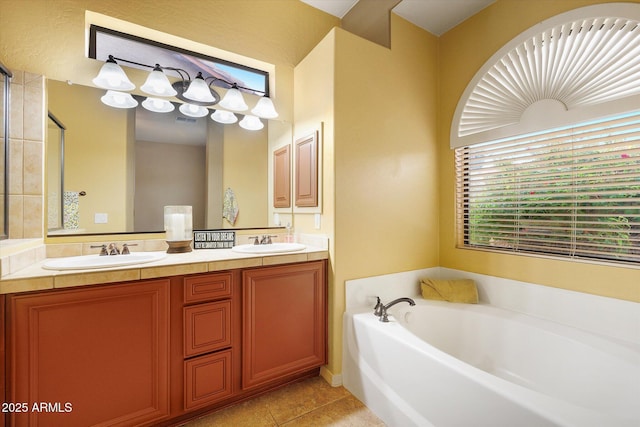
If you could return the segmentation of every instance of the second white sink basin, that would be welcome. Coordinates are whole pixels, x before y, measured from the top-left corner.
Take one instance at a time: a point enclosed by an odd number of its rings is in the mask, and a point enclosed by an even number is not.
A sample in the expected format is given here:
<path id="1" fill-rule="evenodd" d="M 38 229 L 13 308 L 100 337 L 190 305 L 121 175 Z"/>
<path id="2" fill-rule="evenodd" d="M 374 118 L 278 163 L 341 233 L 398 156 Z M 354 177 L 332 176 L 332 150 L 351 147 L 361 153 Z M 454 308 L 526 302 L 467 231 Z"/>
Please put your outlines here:
<path id="1" fill-rule="evenodd" d="M 46 261 L 43 266 L 44 269 L 55 270 L 69 270 L 92 269 L 105 268 L 141 264 L 159 260 L 167 256 L 166 252 L 133 252 L 126 255 L 101 256 L 96 254 L 80 256 L 56 258 Z"/>
<path id="2" fill-rule="evenodd" d="M 233 247 L 232 250 L 236 252 L 260 254 L 261 253 L 282 253 L 299 251 L 304 249 L 307 247 L 305 245 L 297 243 L 271 243 L 273 244 L 258 245 L 250 244 L 238 245 Z"/>

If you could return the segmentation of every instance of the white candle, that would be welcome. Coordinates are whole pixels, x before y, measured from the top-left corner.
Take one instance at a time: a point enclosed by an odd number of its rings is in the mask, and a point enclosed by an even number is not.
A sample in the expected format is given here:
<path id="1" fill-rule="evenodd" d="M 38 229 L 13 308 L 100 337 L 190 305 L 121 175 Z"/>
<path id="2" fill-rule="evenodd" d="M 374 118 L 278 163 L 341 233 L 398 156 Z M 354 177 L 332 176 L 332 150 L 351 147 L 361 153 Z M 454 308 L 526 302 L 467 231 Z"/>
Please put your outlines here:
<path id="1" fill-rule="evenodd" d="M 182 241 L 191 240 L 192 226 L 191 206 L 165 206 L 164 221 L 167 241 Z"/>
<path id="2" fill-rule="evenodd" d="M 171 218 L 170 220 L 171 226 L 173 233 L 172 233 L 174 238 L 171 240 L 185 240 L 184 236 L 185 226 L 185 221 L 184 214 L 179 213 L 171 214 Z"/>

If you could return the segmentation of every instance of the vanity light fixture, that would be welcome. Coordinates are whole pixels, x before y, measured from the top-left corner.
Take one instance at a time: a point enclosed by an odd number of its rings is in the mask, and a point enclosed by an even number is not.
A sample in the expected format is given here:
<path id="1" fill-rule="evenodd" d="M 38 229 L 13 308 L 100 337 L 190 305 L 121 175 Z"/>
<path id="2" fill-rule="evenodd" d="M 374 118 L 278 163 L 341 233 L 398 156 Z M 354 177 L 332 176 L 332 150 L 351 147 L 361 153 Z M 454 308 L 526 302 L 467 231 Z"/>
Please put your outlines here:
<path id="1" fill-rule="evenodd" d="M 201 72 L 200 71 L 192 82 L 185 86 L 184 82 L 177 82 L 176 87 L 184 89 L 186 86 L 186 90 L 182 91 L 182 99 L 185 99 L 189 101 L 195 101 L 202 105 L 211 105 L 215 104 L 220 100 L 220 96 L 214 91 L 210 87 L 206 82 Z"/>
<path id="2" fill-rule="evenodd" d="M 113 90 L 107 90 L 106 94 L 101 97 L 101 101 L 105 104 L 112 107 L 119 108 L 132 108 L 137 107 L 138 103 L 131 95 L 131 94 Z"/>
<path id="3" fill-rule="evenodd" d="M 258 101 L 255 107 L 250 111 L 255 115 L 259 117 L 267 119 L 271 119 L 276 118 L 278 114 L 275 109 L 274 105 L 271 99 L 268 97 L 262 96 Z"/>
<path id="4" fill-rule="evenodd" d="M 142 102 L 142 106 L 146 109 L 153 112 L 164 113 L 170 112 L 175 109 L 174 105 L 170 102 L 164 99 L 148 97 Z"/>
<path id="5" fill-rule="evenodd" d="M 258 117 L 251 115 L 245 115 L 243 119 L 239 122 L 239 126 L 247 130 L 251 130 L 253 131 L 263 129 L 264 125 Z"/>
<path id="6" fill-rule="evenodd" d="M 243 112 L 249 110 L 240 89 L 264 94 L 258 101 L 251 111 L 252 115 L 246 114 L 239 125 L 248 130 L 259 130 L 265 126 L 259 118 L 270 119 L 278 116 L 272 101 L 264 92 L 244 87 L 217 77 L 204 77 L 200 71 L 193 80 L 186 70 L 179 68 L 162 66 L 158 64 L 152 66 L 109 55 L 108 59 L 102 67 L 97 77 L 93 79 L 95 85 L 108 90 L 106 95 L 101 98 L 104 104 L 118 108 L 132 108 L 137 106 L 138 102 L 129 94 L 121 91 L 135 89 L 135 85 L 130 81 L 116 60 L 152 69 L 144 84 L 139 88 L 144 92 L 152 96 L 142 102 L 143 107 L 151 111 L 160 113 L 172 111 L 176 108 L 170 101 L 158 97 L 175 97 L 185 102 L 179 108 L 180 112 L 191 117 L 202 117 L 208 114 L 208 107 L 218 104 L 226 110 L 217 110 L 211 115 L 212 119 L 220 123 L 229 124 L 237 122 L 238 118 L 232 112 Z M 223 98 L 210 86 L 215 81 L 219 81 L 230 87 Z M 172 71 L 179 75 L 179 80 L 171 83 L 164 71 Z"/>
<path id="7" fill-rule="evenodd" d="M 214 111 L 211 115 L 211 119 L 219 123 L 226 124 L 232 124 L 237 122 L 238 120 L 237 116 L 233 113 L 228 111 L 218 109 Z"/>
<path id="8" fill-rule="evenodd" d="M 180 104 L 179 111 L 185 115 L 191 117 L 203 117 L 207 115 L 209 111 L 206 107 L 200 106 L 188 103 Z"/>
<path id="9" fill-rule="evenodd" d="M 142 91 L 151 95 L 160 96 L 173 96 L 177 95 L 177 91 L 172 86 L 159 64 L 157 64 L 147 78 L 145 83 L 140 88 Z"/>
<path id="10" fill-rule="evenodd" d="M 126 91 L 134 89 L 135 85 L 130 81 L 123 70 L 116 62 L 113 56 L 109 55 L 108 59 L 102 67 L 97 77 L 92 80 L 96 86 L 106 89 L 116 90 L 120 91 L 124 90 Z"/>
<path id="11" fill-rule="evenodd" d="M 244 99 L 235 82 L 232 87 L 227 92 L 224 98 L 220 102 L 220 106 L 228 110 L 240 112 L 248 109 L 248 107 L 244 100 Z"/>

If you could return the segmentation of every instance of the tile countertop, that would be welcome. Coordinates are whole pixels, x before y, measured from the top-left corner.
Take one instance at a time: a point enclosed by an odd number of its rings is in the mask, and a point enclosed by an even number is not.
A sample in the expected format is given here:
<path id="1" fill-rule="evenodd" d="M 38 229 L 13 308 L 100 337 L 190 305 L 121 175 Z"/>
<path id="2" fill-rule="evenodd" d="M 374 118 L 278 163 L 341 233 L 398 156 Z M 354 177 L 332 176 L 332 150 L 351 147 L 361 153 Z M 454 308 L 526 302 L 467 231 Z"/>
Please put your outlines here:
<path id="1" fill-rule="evenodd" d="M 303 250 L 294 252 L 270 254 L 251 254 L 234 252 L 230 249 L 198 249 L 188 253 L 176 254 L 169 254 L 161 260 L 140 264 L 98 269 L 70 270 L 61 271 L 45 269 L 41 267 L 47 260 L 40 261 L 9 275 L 4 276 L 0 282 L 0 294 L 14 293 L 63 288 L 146 279 L 150 279 L 170 276 L 202 273 L 225 270 L 273 265 L 328 259 L 328 249 L 308 246 Z"/>

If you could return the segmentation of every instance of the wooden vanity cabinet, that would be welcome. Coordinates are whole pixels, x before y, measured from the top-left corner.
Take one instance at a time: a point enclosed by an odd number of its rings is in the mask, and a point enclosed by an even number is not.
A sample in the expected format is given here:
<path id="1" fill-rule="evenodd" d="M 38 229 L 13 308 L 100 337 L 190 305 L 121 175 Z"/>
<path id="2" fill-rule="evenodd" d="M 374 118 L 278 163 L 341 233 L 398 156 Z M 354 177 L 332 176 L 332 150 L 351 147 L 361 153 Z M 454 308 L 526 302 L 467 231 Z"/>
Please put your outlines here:
<path id="1" fill-rule="evenodd" d="M 305 263 L 266 267 L 243 271 L 243 334 L 242 383 L 243 389 L 251 389 L 299 372 L 303 372 L 326 364 L 327 320 L 325 261 L 315 261 Z"/>
<path id="2" fill-rule="evenodd" d="M 4 402 L 27 402 L 28 412 L 0 414 L 0 426 L 83 426 L 95 425 L 142 426 L 171 426 L 300 379 L 316 375 L 320 366 L 326 363 L 327 322 L 326 305 L 326 261 L 308 262 L 109 284 L 0 296 L 0 317 L 6 320 L 6 328 L 0 331 L 0 363 L 0 369 L 6 369 L 6 380 L 0 382 L 0 395 Z M 42 411 L 33 411 L 33 404 L 44 405 Z"/>
<path id="3" fill-rule="evenodd" d="M 7 424 L 13 426 L 57 426 L 122 425 L 150 425 L 169 417 L 169 314 L 170 298 L 169 279 L 85 287 L 59 291 L 49 291 L 7 296 L 7 316 L 10 326 L 8 333 L 8 372 L 6 401 L 26 404 L 25 411 L 8 413 Z"/>
<path id="4" fill-rule="evenodd" d="M 0 295 L 0 319 L 2 319 L 0 326 L 0 402 L 3 404 L 9 404 L 8 400 L 6 399 L 5 388 L 5 381 L 2 379 L 6 378 L 5 368 L 6 368 L 5 350 L 6 346 L 5 341 L 5 326 L 6 326 L 4 321 L 5 317 L 5 295 Z M 5 412 L 0 412 L 0 427 L 5 427 Z"/>

